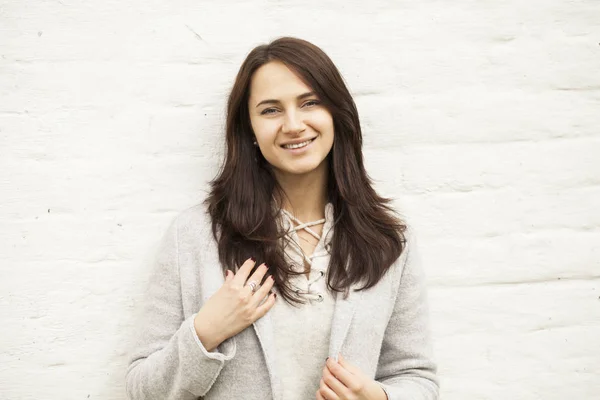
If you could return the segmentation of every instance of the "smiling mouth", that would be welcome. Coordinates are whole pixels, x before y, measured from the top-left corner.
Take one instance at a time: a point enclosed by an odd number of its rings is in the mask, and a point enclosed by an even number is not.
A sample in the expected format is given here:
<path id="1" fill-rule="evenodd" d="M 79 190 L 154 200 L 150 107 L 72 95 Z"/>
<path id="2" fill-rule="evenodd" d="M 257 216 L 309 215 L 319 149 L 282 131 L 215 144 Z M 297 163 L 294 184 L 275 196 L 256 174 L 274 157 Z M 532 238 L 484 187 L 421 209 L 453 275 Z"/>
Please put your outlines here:
<path id="1" fill-rule="evenodd" d="M 301 143 L 295 144 L 282 145 L 281 147 L 282 147 L 286 149 L 296 149 L 305 147 L 309 144 L 316 139 L 316 138 L 317 137 L 313 138 Z"/>

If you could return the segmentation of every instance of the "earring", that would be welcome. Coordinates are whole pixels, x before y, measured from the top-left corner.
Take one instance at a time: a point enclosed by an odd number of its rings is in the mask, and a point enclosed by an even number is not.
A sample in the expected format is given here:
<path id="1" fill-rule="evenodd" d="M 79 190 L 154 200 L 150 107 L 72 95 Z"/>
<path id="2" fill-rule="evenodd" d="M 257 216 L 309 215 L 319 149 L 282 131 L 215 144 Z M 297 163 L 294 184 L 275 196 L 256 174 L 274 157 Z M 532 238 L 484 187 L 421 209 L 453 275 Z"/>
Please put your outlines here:
<path id="1" fill-rule="evenodd" d="M 254 161 L 257 163 L 258 163 L 258 159 L 256 153 L 255 153 L 254 157 Z M 256 140 L 254 138 L 253 143 L 253 145 L 256 147 L 258 144 Z"/>

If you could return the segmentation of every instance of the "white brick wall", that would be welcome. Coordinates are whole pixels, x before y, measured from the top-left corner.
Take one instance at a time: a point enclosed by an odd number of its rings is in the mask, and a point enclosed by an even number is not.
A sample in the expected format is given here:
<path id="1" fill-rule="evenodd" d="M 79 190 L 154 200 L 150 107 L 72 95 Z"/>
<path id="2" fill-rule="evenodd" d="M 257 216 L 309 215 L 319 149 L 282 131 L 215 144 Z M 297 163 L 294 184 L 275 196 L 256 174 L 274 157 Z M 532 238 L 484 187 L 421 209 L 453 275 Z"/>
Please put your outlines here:
<path id="1" fill-rule="evenodd" d="M 0 0 L 0 399 L 124 399 L 124 374 L 133 310 L 145 278 L 144 264 L 169 221 L 181 210 L 200 201 L 217 167 L 221 143 L 225 96 L 242 59 L 252 46 L 284 34 L 301 36 L 322 46 L 339 66 L 355 96 L 363 122 L 367 165 L 381 192 L 391 197 L 417 227 L 429 279 L 432 317 L 444 399 L 600 399 L 600 58 L 600 3 L 596 1 L 335 1 L 148 1 Z"/>

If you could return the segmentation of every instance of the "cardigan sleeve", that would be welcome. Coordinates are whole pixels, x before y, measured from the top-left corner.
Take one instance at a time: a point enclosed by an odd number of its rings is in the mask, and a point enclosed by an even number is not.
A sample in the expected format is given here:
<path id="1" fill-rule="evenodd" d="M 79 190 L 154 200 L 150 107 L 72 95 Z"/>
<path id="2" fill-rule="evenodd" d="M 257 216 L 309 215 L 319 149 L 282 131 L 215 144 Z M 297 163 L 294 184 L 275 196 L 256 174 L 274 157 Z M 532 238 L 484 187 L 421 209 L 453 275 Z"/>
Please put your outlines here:
<path id="1" fill-rule="evenodd" d="M 225 362 L 233 358 L 236 350 L 235 341 L 224 341 L 214 352 L 208 352 L 198 338 L 194 328 L 195 314 L 184 319 L 178 260 L 178 231 L 176 218 L 163 237 L 155 257 L 137 326 L 134 347 L 130 355 L 126 378 L 127 395 L 130 400 L 171 399 L 196 399 L 206 394 L 218 376 Z"/>
<path id="2" fill-rule="evenodd" d="M 429 325 L 428 305 L 425 282 L 425 277 L 421 266 L 414 235 L 409 230 L 406 235 L 407 239 L 406 255 L 398 260 L 404 259 L 398 292 L 396 296 L 394 308 L 386 329 L 375 379 L 380 383 L 387 395 L 389 400 L 437 400 L 439 393 L 439 383 L 436 375 L 437 367 L 432 358 L 431 336 Z"/>

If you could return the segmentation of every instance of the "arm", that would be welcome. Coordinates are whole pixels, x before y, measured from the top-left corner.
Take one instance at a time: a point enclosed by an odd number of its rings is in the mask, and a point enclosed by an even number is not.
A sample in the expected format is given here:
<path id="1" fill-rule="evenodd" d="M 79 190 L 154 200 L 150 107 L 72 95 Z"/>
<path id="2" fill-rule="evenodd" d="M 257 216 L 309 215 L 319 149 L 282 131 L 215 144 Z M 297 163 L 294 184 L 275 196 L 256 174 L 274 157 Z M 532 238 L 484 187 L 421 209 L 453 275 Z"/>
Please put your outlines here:
<path id="1" fill-rule="evenodd" d="M 413 235 L 407 232 L 407 253 L 405 257 L 401 256 L 400 260 L 404 259 L 401 278 L 393 312 L 385 332 L 377 371 L 376 379 L 386 392 L 389 400 L 438 400 L 439 385 L 436 375 L 437 368 L 432 358 L 431 341 L 425 280 Z"/>
<path id="2" fill-rule="evenodd" d="M 126 376 L 127 395 L 130 400 L 155 399 L 195 399 L 206 394 L 218 376 L 226 361 L 230 360 L 236 353 L 235 341 L 225 341 L 218 347 L 222 352 L 210 352 L 206 350 L 197 335 L 194 326 L 195 314 L 184 320 L 178 261 L 178 237 L 177 220 L 171 224 L 162 240 L 157 253 L 144 299 L 142 315 L 138 318 L 137 335 Z"/>

